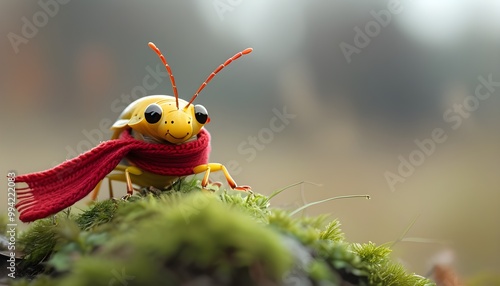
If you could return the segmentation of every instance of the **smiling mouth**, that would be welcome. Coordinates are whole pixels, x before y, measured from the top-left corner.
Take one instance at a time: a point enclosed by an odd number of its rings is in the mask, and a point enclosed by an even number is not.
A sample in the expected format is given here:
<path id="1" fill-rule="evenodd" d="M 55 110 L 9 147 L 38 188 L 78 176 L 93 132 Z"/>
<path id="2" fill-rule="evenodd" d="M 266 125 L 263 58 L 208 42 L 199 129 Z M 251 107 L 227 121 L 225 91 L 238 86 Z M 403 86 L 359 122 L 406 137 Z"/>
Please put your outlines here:
<path id="1" fill-rule="evenodd" d="M 165 136 L 169 135 L 175 139 L 179 140 L 182 139 L 186 138 L 189 134 L 190 133 L 185 134 L 187 135 L 183 137 L 177 137 L 173 136 L 167 129 L 167 134 L 166 132 Z"/>

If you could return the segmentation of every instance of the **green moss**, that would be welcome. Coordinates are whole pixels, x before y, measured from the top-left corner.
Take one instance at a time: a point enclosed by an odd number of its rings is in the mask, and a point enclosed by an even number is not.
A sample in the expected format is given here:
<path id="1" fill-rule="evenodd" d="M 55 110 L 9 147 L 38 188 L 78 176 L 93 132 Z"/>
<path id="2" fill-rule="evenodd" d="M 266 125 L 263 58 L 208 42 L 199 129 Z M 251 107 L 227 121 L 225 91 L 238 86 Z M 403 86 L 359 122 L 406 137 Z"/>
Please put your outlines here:
<path id="1" fill-rule="evenodd" d="M 129 285 L 159 285 L 168 281 L 167 285 L 178 285 L 197 279 L 201 276 L 209 278 L 213 285 L 240 285 L 253 281 L 257 283 L 260 279 L 251 277 L 252 271 L 262 270 L 263 279 L 277 282 L 291 263 L 289 255 L 280 243 L 278 235 L 267 228 L 259 227 L 256 222 L 241 212 L 229 208 L 212 197 L 200 193 L 187 196 L 174 205 L 170 200 L 159 200 L 151 208 L 137 208 L 133 221 L 124 216 L 120 223 L 129 224 L 130 228 L 118 228 L 108 242 L 94 254 L 79 259 L 74 266 L 76 273 L 63 279 L 60 285 L 106 285 L 120 273 L 130 278 Z M 123 209 L 130 211 L 130 206 Z"/>
<path id="2" fill-rule="evenodd" d="M 366 244 L 358 244 L 356 243 L 351 245 L 353 252 L 357 254 L 367 266 L 369 273 L 370 273 L 369 278 L 370 285 L 378 285 L 382 286 L 395 285 L 413 285 L 418 286 L 433 285 L 431 282 L 416 274 L 407 273 L 401 264 L 391 261 L 388 256 L 391 252 L 391 250 L 383 246 L 377 246 L 371 242 Z"/>
<path id="3" fill-rule="evenodd" d="M 311 285 L 340 285 L 346 282 L 356 285 L 429 285 L 428 279 L 406 273 L 402 266 L 390 260 L 388 248 L 378 247 L 371 243 L 362 245 L 347 243 L 337 220 L 329 220 L 327 216 L 311 217 L 292 217 L 292 213 L 270 207 L 270 198 L 263 195 L 221 190 L 214 186 L 211 190 L 202 190 L 197 180 L 181 180 L 166 191 L 145 190 L 125 201 L 120 199 L 97 202 L 78 215 L 70 215 L 69 211 L 58 214 L 54 217 L 37 221 L 19 237 L 19 243 L 26 254 L 18 270 L 24 277 L 34 278 L 31 284 L 26 280 L 17 280 L 13 285 L 177 285 L 191 283 L 201 285 L 301 285 L 307 283 Z"/>
<path id="4" fill-rule="evenodd" d="M 21 246 L 22 251 L 25 255 L 18 266 L 18 270 L 21 276 L 27 276 L 29 277 L 35 275 L 44 270 L 43 262 L 49 258 L 53 250 L 56 243 L 56 230 L 54 222 L 50 219 L 42 219 L 34 222 L 31 226 L 28 231 L 22 233 L 18 239 L 17 243 Z"/>
<path id="5" fill-rule="evenodd" d="M 1 215 L 3 216 L 0 216 L 0 234 L 2 235 L 6 235 L 7 228 L 8 220 L 9 217 L 5 215 Z"/>

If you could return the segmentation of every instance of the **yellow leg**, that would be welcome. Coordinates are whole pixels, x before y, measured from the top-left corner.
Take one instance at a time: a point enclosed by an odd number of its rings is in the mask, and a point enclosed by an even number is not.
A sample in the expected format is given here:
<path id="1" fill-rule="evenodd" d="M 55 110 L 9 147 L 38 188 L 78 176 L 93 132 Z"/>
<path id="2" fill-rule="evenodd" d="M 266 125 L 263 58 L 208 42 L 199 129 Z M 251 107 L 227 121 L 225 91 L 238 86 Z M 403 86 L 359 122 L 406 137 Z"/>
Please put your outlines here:
<path id="1" fill-rule="evenodd" d="M 109 177 L 108 180 L 108 186 L 109 194 L 109 198 L 113 198 L 114 196 L 112 184 L 112 181 Z"/>
<path id="2" fill-rule="evenodd" d="M 130 197 L 134 191 L 131 179 L 130 174 L 135 175 L 140 175 L 143 173 L 139 168 L 132 166 L 119 165 L 113 170 L 118 171 L 123 171 L 125 174 L 125 180 L 127 187 L 127 193 L 126 197 Z M 110 199 L 114 197 L 112 185 L 112 181 L 124 181 L 123 174 L 117 173 L 115 174 L 110 174 L 106 176 L 108 180 L 108 185 Z M 100 189 L 102 183 L 102 179 L 96 186 L 93 191 L 91 198 L 91 203 L 97 199 Z"/>
<path id="3" fill-rule="evenodd" d="M 89 203 L 91 203 L 95 201 L 96 201 L 97 197 L 99 193 L 100 188 L 102 183 L 102 180 L 100 181 L 99 182 L 94 189 L 92 193 L 91 200 Z"/>
<path id="4" fill-rule="evenodd" d="M 210 163 L 208 164 L 200 165 L 193 168 L 194 175 L 195 174 L 199 174 L 203 172 L 205 172 L 204 176 L 201 183 L 202 187 L 204 188 L 207 186 L 209 179 L 210 172 L 221 171 L 223 172 L 226 179 L 230 187 L 235 190 L 243 191 L 247 191 L 251 192 L 251 187 L 249 186 L 238 186 L 234 180 L 230 175 L 227 169 L 224 165 L 217 163 Z"/>
<path id="5" fill-rule="evenodd" d="M 137 175 L 141 175 L 142 173 L 142 172 L 139 168 L 132 166 L 130 166 L 125 169 L 125 174 L 127 189 L 127 195 L 124 197 L 125 199 L 133 195 L 133 192 L 134 190 L 130 176 L 130 174 Z"/>

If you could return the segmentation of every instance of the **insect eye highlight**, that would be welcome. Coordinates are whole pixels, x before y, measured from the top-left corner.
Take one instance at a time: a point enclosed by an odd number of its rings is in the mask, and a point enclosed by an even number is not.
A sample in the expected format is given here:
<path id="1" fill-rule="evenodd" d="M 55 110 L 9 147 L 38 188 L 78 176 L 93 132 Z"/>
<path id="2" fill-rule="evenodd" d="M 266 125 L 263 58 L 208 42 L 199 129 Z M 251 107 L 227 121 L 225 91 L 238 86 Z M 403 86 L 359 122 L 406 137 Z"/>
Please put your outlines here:
<path id="1" fill-rule="evenodd" d="M 207 122 L 208 118 L 208 113 L 206 109 L 203 105 L 195 105 L 195 117 L 197 121 L 201 124 L 205 124 Z"/>
<path id="2" fill-rule="evenodd" d="M 157 104 L 153 104 L 150 104 L 146 109 L 144 113 L 145 118 L 148 123 L 152 124 L 156 123 L 161 119 L 162 115 L 162 111 L 161 107 Z"/>

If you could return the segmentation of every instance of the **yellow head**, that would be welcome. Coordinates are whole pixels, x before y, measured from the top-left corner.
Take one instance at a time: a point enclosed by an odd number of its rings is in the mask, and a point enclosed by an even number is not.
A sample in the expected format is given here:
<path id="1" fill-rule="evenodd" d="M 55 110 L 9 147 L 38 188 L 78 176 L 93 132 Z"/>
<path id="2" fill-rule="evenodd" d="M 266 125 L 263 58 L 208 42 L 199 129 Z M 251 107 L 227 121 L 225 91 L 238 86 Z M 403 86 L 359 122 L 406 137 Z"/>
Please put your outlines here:
<path id="1" fill-rule="evenodd" d="M 199 133 L 203 126 L 210 121 L 206 108 L 201 105 L 190 105 L 184 100 L 179 100 L 180 108 L 177 110 L 175 98 L 170 96 L 151 96 L 154 101 L 138 104 L 132 113 L 127 125 L 134 130 L 159 142 L 168 142 L 176 144 L 182 143 Z"/>
<path id="2" fill-rule="evenodd" d="M 183 143 L 199 133 L 205 124 L 209 123 L 210 119 L 207 111 L 205 107 L 201 105 L 193 105 L 192 103 L 212 78 L 226 66 L 243 55 L 251 53 L 252 49 L 248 48 L 236 54 L 227 60 L 211 73 L 198 89 L 189 102 L 179 99 L 174 77 L 172 73 L 171 69 L 162 53 L 151 41 L 148 46 L 155 51 L 165 66 L 170 78 L 173 89 L 174 97 L 163 95 L 154 95 L 141 98 L 130 104 L 122 113 L 112 128 L 117 131 L 113 137 L 116 138 L 118 133 L 128 126 L 137 132 L 152 139 L 157 142 L 178 144 Z"/>

